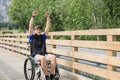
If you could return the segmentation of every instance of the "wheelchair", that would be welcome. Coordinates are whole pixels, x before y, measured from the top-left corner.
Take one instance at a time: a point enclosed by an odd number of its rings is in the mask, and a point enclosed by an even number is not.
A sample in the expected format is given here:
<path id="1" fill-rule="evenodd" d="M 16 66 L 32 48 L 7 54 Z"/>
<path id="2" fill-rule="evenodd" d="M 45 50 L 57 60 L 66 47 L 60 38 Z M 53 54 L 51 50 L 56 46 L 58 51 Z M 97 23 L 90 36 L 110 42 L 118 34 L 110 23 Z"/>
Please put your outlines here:
<path id="1" fill-rule="evenodd" d="M 27 80 L 42 80 L 42 69 L 40 63 L 37 61 L 31 56 L 30 56 L 25 60 L 24 65 L 24 75 L 26 79 Z M 60 75 L 58 65 L 56 65 L 55 72 L 55 80 L 61 80 L 60 77 Z M 50 61 L 47 61 L 48 73 L 49 77 L 50 75 L 50 71 L 51 73 L 50 68 Z M 43 80 L 45 80 L 44 78 Z"/>

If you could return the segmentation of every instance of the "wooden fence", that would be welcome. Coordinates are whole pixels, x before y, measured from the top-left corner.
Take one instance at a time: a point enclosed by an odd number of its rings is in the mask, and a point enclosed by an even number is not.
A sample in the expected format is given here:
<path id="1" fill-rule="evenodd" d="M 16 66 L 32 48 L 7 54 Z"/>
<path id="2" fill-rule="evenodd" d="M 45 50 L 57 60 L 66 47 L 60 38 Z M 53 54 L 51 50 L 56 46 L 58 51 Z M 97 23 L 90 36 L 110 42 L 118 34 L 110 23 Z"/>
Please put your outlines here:
<path id="1" fill-rule="evenodd" d="M 119 37 L 120 33 L 120 29 L 101 29 L 99 30 L 86 30 L 70 31 L 52 32 L 50 32 L 47 41 L 47 46 L 48 44 L 47 50 L 48 52 L 53 53 L 60 56 L 57 59 L 58 64 L 71 68 L 71 70 L 73 73 L 77 73 L 79 71 L 85 72 L 91 74 L 105 78 L 108 80 L 120 80 L 120 73 L 119 69 L 120 65 L 120 56 L 116 56 L 120 54 L 118 53 L 116 53 L 120 51 L 120 42 L 117 40 L 115 40 Z M 29 49 L 29 45 L 27 37 L 27 34 L 3 34 L 5 35 L 0 35 L 0 47 L 3 47 L 10 50 L 24 54 L 29 55 L 30 53 Z M 107 39 L 103 41 L 101 40 L 80 40 L 79 37 L 82 36 L 95 36 L 97 37 L 99 36 L 103 36 Z M 88 52 L 80 51 L 82 47 L 84 49 L 95 50 L 100 50 L 104 52 L 105 52 L 105 54 L 99 53 Z M 99 66 L 87 64 L 88 63 L 81 62 L 78 60 L 82 60 L 82 61 L 95 63 L 104 64 L 105 66 L 104 68 Z M 61 56 L 69 57 L 69 59 L 59 58 Z M 64 39 L 63 36 L 66 37 L 66 36 L 71 39 Z M 66 49 L 66 47 L 68 48 L 70 49 Z M 65 48 L 62 48 L 63 47 Z"/>

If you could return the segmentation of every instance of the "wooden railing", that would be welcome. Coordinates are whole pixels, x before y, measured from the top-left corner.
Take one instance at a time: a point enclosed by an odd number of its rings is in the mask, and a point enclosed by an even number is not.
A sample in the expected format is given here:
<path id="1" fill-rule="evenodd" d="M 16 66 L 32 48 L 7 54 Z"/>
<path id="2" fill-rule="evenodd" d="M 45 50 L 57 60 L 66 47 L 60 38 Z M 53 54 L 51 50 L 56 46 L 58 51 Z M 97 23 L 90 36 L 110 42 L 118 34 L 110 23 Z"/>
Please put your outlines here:
<path id="1" fill-rule="evenodd" d="M 72 73 L 77 73 L 80 71 L 84 72 L 98 76 L 105 78 L 109 80 L 120 80 L 120 73 L 119 69 L 120 65 L 120 57 L 118 52 L 120 51 L 120 42 L 117 40 L 115 39 L 119 38 L 120 33 L 120 29 L 101 29 L 99 30 L 86 30 L 70 31 L 52 32 L 50 32 L 48 38 L 46 42 L 47 42 L 48 48 L 47 46 L 47 51 L 54 54 L 59 55 L 57 59 L 58 64 L 65 66 L 70 68 Z M 1 47 L 17 52 L 23 54 L 28 55 L 30 54 L 29 47 L 29 43 L 27 38 L 27 34 L 6 34 L 0 36 L 0 47 Z M 101 36 L 103 36 L 107 39 L 103 41 L 101 40 L 80 40 L 79 37 L 82 36 L 97 36 L 95 37 Z M 105 53 L 103 54 L 104 53 L 94 52 L 94 53 L 90 51 L 89 52 L 83 51 L 81 51 L 81 49 L 96 50 L 103 52 Z M 96 66 L 97 63 L 104 65 L 105 67 Z M 66 36 L 72 39 L 64 39 L 63 36 L 65 37 Z M 88 63 L 94 63 L 94 65 L 90 64 Z M 62 57 L 65 56 L 66 58 Z M 69 59 L 66 59 L 67 58 Z"/>

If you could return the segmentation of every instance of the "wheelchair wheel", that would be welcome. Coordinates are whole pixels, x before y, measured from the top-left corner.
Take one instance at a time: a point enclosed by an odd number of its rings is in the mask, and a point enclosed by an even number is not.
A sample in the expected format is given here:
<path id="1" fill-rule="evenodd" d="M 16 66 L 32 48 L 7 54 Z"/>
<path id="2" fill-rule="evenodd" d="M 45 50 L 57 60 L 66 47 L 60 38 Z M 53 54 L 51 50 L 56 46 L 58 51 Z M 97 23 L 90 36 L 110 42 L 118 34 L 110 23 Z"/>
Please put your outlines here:
<path id="1" fill-rule="evenodd" d="M 37 80 L 41 80 L 41 69 L 40 64 L 36 63 L 34 64 L 35 66 L 35 75 L 34 79 Z"/>
<path id="2" fill-rule="evenodd" d="M 55 80 L 62 80 L 61 76 L 60 75 L 59 67 L 60 66 L 56 65 L 55 72 Z"/>
<path id="3" fill-rule="evenodd" d="M 24 67 L 24 73 L 26 80 L 34 80 L 35 74 L 35 70 L 34 61 L 32 59 L 28 58 L 25 60 Z"/>

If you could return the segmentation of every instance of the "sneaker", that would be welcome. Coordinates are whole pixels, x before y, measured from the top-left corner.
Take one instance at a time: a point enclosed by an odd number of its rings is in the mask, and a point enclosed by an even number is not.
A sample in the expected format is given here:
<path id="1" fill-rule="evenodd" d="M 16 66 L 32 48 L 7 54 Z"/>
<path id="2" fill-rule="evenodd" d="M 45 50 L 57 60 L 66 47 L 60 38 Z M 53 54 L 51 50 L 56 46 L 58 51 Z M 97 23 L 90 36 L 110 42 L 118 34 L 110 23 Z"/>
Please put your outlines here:
<path id="1" fill-rule="evenodd" d="M 46 80 L 50 80 L 50 77 L 48 76 L 46 76 Z"/>
<path id="2" fill-rule="evenodd" d="M 41 76 L 41 71 L 40 70 L 37 74 L 39 79 Z"/>
<path id="3" fill-rule="evenodd" d="M 55 75 L 51 74 L 50 77 L 51 80 L 56 80 L 55 77 Z"/>

